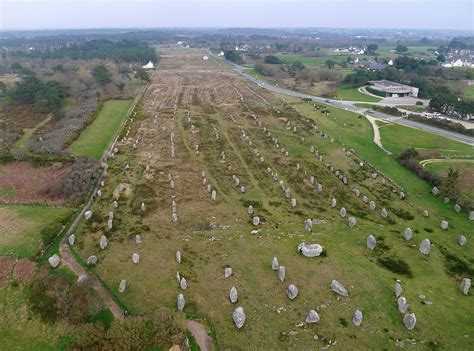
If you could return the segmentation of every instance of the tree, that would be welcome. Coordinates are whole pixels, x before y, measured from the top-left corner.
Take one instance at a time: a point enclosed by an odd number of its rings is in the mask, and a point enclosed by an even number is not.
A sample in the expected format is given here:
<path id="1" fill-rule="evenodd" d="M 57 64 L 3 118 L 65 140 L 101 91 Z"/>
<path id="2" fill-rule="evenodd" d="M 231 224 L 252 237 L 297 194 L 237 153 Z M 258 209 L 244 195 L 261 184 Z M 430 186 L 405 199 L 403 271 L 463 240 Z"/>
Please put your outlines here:
<path id="1" fill-rule="evenodd" d="M 406 46 L 402 45 L 397 45 L 395 49 L 397 53 L 405 53 L 409 50 L 408 49 Z"/>
<path id="2" fill-rule="evenodd" d="M 95 66 L 93 70 L 92 75 L 98 83 L 99 85 L 104 86 L 112 81 L 112 75 L 105 65 L 101 64 L 100 64 L 96 66 Z"/>
<path id="3" fill-rule="evenodd" d="M 446 59 L 444 55 L 441 54 L 437 56 L 436 60 L 440 62 L 446 62 Z"/>
<path id="4" fill-rule="evenodd" d="M 62 115 L 61 111 L 67 94 L 67 89 L 57 81 L 53 80 L 54 81 L 49 81 L 42 85 L 41 89 L 36 93 L 35 98 L 34 105 L 37 110 L 41 112 L 52 112 L 55 118 L 60 118 Z"/>
<path id="5" fill-rule="evenodd" d="M 150 82 L 151 80 L 151 79 L 148 73 L 144 68 L 141 67 L 136 70 L 135 77 L 139 79 L 143 82 Z"/>
<path id="6" fill-rule="evenodd" d="M 367 47 L 367 51 L 374 52 L 378 49 L 378 45 L 374 43 L 373 44 L 369 44 Z"/>
<path id="7" fill-rule="evenodd" d="M 37 93 L 41 90 L 42 86 L 42 82 L 34 75 L 28 75 L 21 81 L 16 83 L 15 89 L 12 91 L 10 93 L 11 98 L 14 103 L 34 104 Z"/>
<path id="8" fill-rule="evenodd" d="M 300 61 L 297 60 L 295 61 L 291 64 L 291 69 L 294 71 L 300 71 L 304 69 L 305 68 L 304 64 Z"/>
<path id="9" fill-rule="evenodd" d="M 225 50 L 224 53 L 224 57 L 228 60 L 238 64 L 244 63 L 243 62 L 241 55 L 235 50 Z"/>
<path id="10" fill-rule="evenodd" d="M 264 63 L 271 64 L 280 64 L 282 63 L 280 59 L 277 57 L 273 55 L 269 55 L 264 57 Z"/>
<path id="11" fill-rule="evenodd" d="M 119 90 L 120 91 L 122 92 L 123 91 L 125 87 L 125 83 L 121 81 L 120 81 L 115 84 L 116 86 Z"/>
<path id="12" fill-rule="evenodd" d="M 327 59 L 325 63 L 327 67 L 331 69 L 334 68 L 334 67 L 336 63 L 336 62 L 330 59 Z"/>
<path id="13" fill-rule="evenodd" d="M 455 199 L 459 196 L 459 191 L 457 183 L 459 178 L 459 171 L 451 168 L 449 168 L 447 176 L 442 181 L 442 183 L 440 187 L 441 192 L 446 196 L 450 198 Z"/>

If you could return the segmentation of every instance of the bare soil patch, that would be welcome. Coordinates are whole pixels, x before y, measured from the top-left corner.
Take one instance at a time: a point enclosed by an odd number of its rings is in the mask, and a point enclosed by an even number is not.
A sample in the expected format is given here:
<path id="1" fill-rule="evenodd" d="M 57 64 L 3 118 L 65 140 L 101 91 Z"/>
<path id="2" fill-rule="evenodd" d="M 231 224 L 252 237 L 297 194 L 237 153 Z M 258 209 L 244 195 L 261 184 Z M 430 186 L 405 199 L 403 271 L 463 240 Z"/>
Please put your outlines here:
<path id="1" fill-rule="evenodd" d="M 0 110 L 0 123 L 4 123 L 6 125 L 11 128 L 17 129 L 33 128 L 44 120 L 47 116 L 47 114 L 37 112 L 33 107 L 29 105 L 13 104 L 9 104 L 4 106 Z"/>

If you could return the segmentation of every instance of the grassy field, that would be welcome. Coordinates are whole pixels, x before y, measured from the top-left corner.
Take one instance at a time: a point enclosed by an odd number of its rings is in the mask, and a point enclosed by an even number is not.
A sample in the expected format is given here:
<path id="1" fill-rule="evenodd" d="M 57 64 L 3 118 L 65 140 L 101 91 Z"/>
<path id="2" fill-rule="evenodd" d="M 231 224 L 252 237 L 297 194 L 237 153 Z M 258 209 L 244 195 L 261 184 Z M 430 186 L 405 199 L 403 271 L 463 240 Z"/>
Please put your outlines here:
<path id="1" fill-rule="evenodd" d="M 378 102 L 382 100 L 383 99 L 369 95 L 359 92 L 357 87 L 350 88 L 347 86 L 342 86 L 337 90 L 335 98 L 345 100 L 353 101 L 357 101 Z"/>
<path id="2" fill-rule="evenodd" d="M 0 205 L 0 222 L 4 224 L 0 229 L 0 255 L 5 255 L 20 258 L 26 258 L 34 256 L 37 252 L 41 241 L 40 234 L 41 229 L 51 223 L 58 217 L 67 213 L 70 210 L 60 207 L 39 206 L 31 205 Z"/>
<path id="3" fill-rule="evenodd" d="M 102 197 L 93 205 L 94 217 L 81 223 L 74 248 L 84 258 L 96 253 L 100 263 L 94 268 L 115 292 L 121 279 L 127 279 L 127 290 L 119 296 L 132 313 L 150 313 L 162 306 L 176 309 L 176 295 L 182 291 L 187 303 L 182 316 L 206 319 L 214 326 L 217 342 L 222 349 L 319 349 L 334 340 L 341 349 L 395 349 L 395 340 L 413 339 L 416 345 L 437 345 L 441 349 L 468 349 L 474 347 L 473 338 L 465 338 L 474 323 L 471 296 L 462 296 L 457 289 L 460 278 L 473 272 L 470 246 L 460 247 L 455 240 L 460 232 L 469 235 L 471 225 L 464 212 L 459 214 L 439 199 L 428 194 L 431 188 L 373 143 L 373 128 L 366 119 L 355 114 L 329 107 L 319 108 L 298 99 L 277 96 L 258 90 L 265 100 L 251 92 L 256 88 L 230 72 L 215 73 L 186 70 L 178 73 L 162 72 L 155 78 L 160 85 L 160 102 L 178 101 L 176 110 L 168 104 L 151 104 L 153 96 L 148 95 L 132 127 L 133 136 L 142 125 L 143 141 L 136 150 L 124 146 L 110 166 Z M 404 294 L 419 322 L 413 331 L 406 331 L 396 304 L 393 285 L 401 278 Z M 240 305 L 246 310 L 247 322 L 241 330 L 235 328 L 231 317 L 234 307 L 228 300 L 229 288 L 238 288 Z M 297 245 L 302 242 L 323 244 L 326 255 L 308 259 L 297 252 Z M 267 172 L 268 166 L 289 189 L 299 205 L 293 209 L 279 186 Z M 349 298 L 339 298 L 328 288 L 332 279 L 337 279 L 349 289 Z M 120 183 L 130 184 L 133 192 L 121 194 L 116 210 L 112 208 L 113 192 Z M 377 202 L 377 210 L 372 212 L 351 190 L 353 186 Z M 310 309 L 317 309 L 322 319 L 318 324 L 298 326 Z M 281 283 L 270 265 L 275 255 L 286 268 L 285 282 Z M 385 173 L 405 190 L 408 199 L 400 200 L 397 186 L 390 181 L 371 177 L 372 172 Z M 427 237 L 435 244 L 427 258 L 418 252 L 418 243 Z M 351 230 L 338 212 L 343 205 L 358 221 Z M 349 177 L 349 186 L 345 186 L 325 167 L 326 162 Z M 359 329 L 350 322 L 356 307 L 364 312 L 364 322 Z M 205 171 L 207 181 L 217 192 L 217 200 L 212 202 L 202 180 L 201 171 Z M 289 283 L 298 285 L 299 296 L 291 302 L 284 292 Z M 366 249 L 365 242 L 368 234 L 377 236 L 378 245 L 374 253 Z M 263 224 L 254 227 L 246 209 L 250 203 Z M 319 194 L 305 175 L 305 170 L 324 186 Z M 405 227 L 413 228 L 414 238 L 410 243 L 401 239 Z M 182 61 L 175 51 L 171 65 L 189 64 L 184 50 Z M 178 223 L 171 222 L 171 199 L 176 199 Z M 308 217 L 317 220 L 311 233 L 304 231 L 304 222 Z M 107 235 L 110 245 L 104 250 L 97 249 L 101 234 Z M 243 194 L 233 184 L 232 175 L 237 175 L 247 190 Z M 189 281 L 186 290 L 180 290 L 176 276 L 177 272 Z M 353 148 L 366 160 L 362 168 L 358 158 L 342 149 Z M 106 219 L 110 210 L 114 212 L 114 227 L 107 231 Z M 175 134 L 176 156 L 170 154 L 170 132 Z M 450 230 L 444 232 L 438 227 L 441 219 L 450 220 Z M 321 162 L 309 150 L 313 145 L 325 159 Z M 445 141 L 436 141 L 436 147 L 460 147 Z M 234 274 L 226 280 L 222 271 L 230 265 Z M 389 210 L 389 220 L 379 217 L 382 206 Z M 131 254 L 140 253 L 140 264 L 131 263 Z M 419 294 L 424 294 L 433 305 L 423 304 Z M 176 249 L 181 251 L 182 263 L 175 262 Z M 337 198 L 337 209 L 329 207 L 332 196 Z M 136 234 L 141 234 L 142 244 L 136 244 L 133 239 Z M 420 216 L 421 209 L 429 210 L 430 218 Z M 168 173 L 174 179 L 175 187 L 169 186 Z M 182 87 L 183 79 L 195 88 Z M 146 203 L 146 211 L 139 210 L 141 202 Z M 420 146 L 433 145 L 427 138 Z M 160 116 L 156 124 L 153 117 L 158 111 Z M 252 117 L 252 112 L 260 119 L 258 124 Z"/>
<path id="4" fill-rule="evenodd" d="M 119 127 L 124 119 L 129 108 L 130 108 L 134 100 L 110 100 L 105 102 L 99 113 L 95 119 L 71 146 L 70 149 L 71 153 L 76 156 L 86 156 L 99 160 Z"/>

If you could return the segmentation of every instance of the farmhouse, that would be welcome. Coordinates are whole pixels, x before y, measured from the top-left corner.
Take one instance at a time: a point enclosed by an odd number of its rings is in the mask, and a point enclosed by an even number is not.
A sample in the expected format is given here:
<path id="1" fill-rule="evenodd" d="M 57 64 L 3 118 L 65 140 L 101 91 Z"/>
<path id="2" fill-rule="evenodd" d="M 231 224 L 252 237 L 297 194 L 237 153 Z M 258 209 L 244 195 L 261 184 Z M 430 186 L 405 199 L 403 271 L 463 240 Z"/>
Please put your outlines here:
<path id="1" fill-rule="evenodd" d="M 152 61 L 149 61 L 146 65 L 142 66 L 144 69 L 153 69 L 154 67 L 154 65 Z"/>
<path id="2" fill-rule="evenodd" d="M 381 80 L 377 81 L 369 81 L 370 87 L 367 88 L 371 92 L 377 95 L 385 97 L 417 97 L 419 89 L 418 88 L 393 82 L 386 80 Z"/>

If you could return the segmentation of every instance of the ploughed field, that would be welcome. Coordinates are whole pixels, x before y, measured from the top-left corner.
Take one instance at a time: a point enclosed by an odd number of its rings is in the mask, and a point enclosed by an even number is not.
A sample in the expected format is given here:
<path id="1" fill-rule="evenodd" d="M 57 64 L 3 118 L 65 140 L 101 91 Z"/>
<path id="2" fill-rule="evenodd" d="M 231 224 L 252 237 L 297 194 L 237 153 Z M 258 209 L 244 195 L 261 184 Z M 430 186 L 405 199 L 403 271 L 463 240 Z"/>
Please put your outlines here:
<path id="1" fill-rule="evenodd" d="M 123 127 L 115 156 L 108 160 L 107 177 L 89 219 L 81 221 L 73 248 L 84 260 L 95 254 L 98 258 L 95 270 L 131 313 L 146 314 L 162 306 L 171 308 L 191 319 L 206 320 L 216 345 L 223 349 L 317 349 L 330 345 L 345 349 L 393 349 L 402 342 L 406 349 L 469 349 L 474 347 L 474 306 L 471 293 L 465 297 L 459 290 L 460 280 L 473 275 L 472 225 L 465 211 L 458 213 L 430 194 L 429 187 L 388 157 L 372 142 L 371 127 L 366 120 L 348 112 L 314 107 L 308 103 L 268 93 L 241 78 L 228 66 L 211 58 L 205 62 L 197 51 L 161 49 L 162 61 L 135 115 Z M 415 313 L 417 321 L 414 329 L 408 331 L 403 322 L 404 314 L 399 312 L 394 287 L 398 278 L 408 304 L 407 313 Z M 305 257 L 297 250 L 301 242 L 321 245 L 324 252 L 318 257 Z M 246 314 L 245 324 L 238 330 L 231 314 L 240 305 Z M 348 290 L 348 297 L 337 295 L 329 286 L 335 279 Z M 283 283 L 272 266 L 274 256 L 287 271 Z M 432 245 L 429 255 L 420 254 L 419 246 L 423 239 L 429 239 Z M 318 323 L 305 323 L 309 310 L 316 310 L 320 318 Z M 298 295 L 292 301 L 286 296 L 289 284 L 297 285 Z M 362 324 L 357 328 L 352 321 L 356 309 L 364 314 Z M 238 292 L 238 302 L 231 304 L 228 291 L 234 286 Z M 177 294 L 184 294 L 185 306 L 181 313 L 177 307 Z M 372 252 L 366 244 L 369 234 L 377 240 Z M 407 227 L 412 228 L 413 238 L 406 241 L 402 235 Z M 99 244 L 102 234 L 107 238 L 107 248 L 101 249 Z M 180 287 L 177 275 L 187 280 L 186 290 Z M 467 236 L 467 245 L 459 246 L 459 235 Z M 450 222 L 447 230 L 440 229 L 442 219 Z M 120 280 L 126 280 L 126 290 L 119 292 Z M 224 269 L 232 267 L 232 276 L 225 278 Z M 357 223 L 351 229 L 348 217 L 354 217 Z M 131 261 L 134 253 L 140 255 L 138 264 Z M 181 253 L 181 263 L 176 260 L 176 251 Z M 313 229 L 304 227 L 309 218 Z M 428 210 L 429 217 L 422 216 L 423 210 Z M 368 206 L 374 200 L 375 210 Z M 135 242 L 138 234 L 142 243 Z M 384 207 L 388 216 L 382 217 Z"/>

